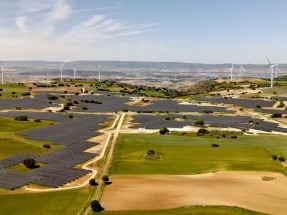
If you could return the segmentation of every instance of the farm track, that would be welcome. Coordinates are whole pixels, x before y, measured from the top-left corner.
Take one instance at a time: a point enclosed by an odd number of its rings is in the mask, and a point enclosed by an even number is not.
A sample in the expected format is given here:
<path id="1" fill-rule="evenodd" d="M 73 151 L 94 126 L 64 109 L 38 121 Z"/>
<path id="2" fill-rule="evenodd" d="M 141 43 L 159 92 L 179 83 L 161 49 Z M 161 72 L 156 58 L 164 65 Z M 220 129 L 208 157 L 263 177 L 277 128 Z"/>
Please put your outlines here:
<path id="1" fill-rule="evenodd" d="M 103 165 L 99 172 L 97 177 L 99 180 L 97 187 L 91 195 L 90 200 L 100 200 L 105 186 L 104 182 L 101 179 L 102 176 L 107 174 L 113 158 L 113 154 L 115 145 L 125 118 L 126 113 L 122 113 L 120 117 L 118 116 L 115 120 L 111 128 L 113 128 L 117 125 L 116 129 L 107 134 L 109 135 L 105 144 L 105 146 L 101 153 L 102 157 L 101 157 L 102 159 L 107 152 L 107 157 L 104 161 Z M 88 215 L 92 213 L 92 211 L 90 207 L 88 201 L 88 203 L 84 209 L 78 214 L 83 215 Z M 111 142 L 110 148 L 108 148 L 109 142 Z"/>

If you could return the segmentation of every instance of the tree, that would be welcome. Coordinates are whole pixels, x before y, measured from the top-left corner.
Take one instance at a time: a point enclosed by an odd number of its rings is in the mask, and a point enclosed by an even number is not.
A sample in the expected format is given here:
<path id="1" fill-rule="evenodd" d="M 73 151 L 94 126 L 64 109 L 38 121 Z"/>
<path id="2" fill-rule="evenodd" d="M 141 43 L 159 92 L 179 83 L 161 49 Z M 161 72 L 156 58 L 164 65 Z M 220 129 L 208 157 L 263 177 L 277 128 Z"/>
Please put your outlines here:
<path id="1" fill-rule="evenodd" d="M 20 115 L 22 116 L 17 116 L 13 119 L 15 120 L 22 121 L 28 121 L 28 117 L 26 115 Z"/>
<path id="2" fill-rule="evenodd" d="M 200 128 L 197 132 L 197 134 L 204 135 L 202 134 L 208 133 L 208 130 L 204 128 Z"/>
<path id="3" fill-rule="evenodd" d="M 160 129 L 159 133 L 162 134 L 162 135 L 170 132 L 165 126 L 164 128 Z"/>
<path id="4" fill-rule="evenodd" d="M 104 209 L 99 202 L 100 201 L 94 200 L 91 202 L 91 207 L 94 213 L 95 212 L 99 212 L 103 210 Z"/>
<path id="5" fill-rule="evenodd" d="M 34 159 L 30 158 L 25 158 L 27 159 L 24 159 L 23 163 L 26 167 L 31 169 L 34 168 L 35 168 L 36 164 L 35 166 L 36 162 Z"/>
<path id="6" fill-rule="evenodd" d="M 109 180 L 109 177 L 107 175 L 103 175 L 102 177 L 102 181 L 103 180 L 105 184 L 108 184 Z"/>
<path id="7" fill-rule="evenodd" d="M 90 185 L 93 186 L 95 186 L 99 184 L 94 180 L 96 179 L 90 179 L 89 182 Z"/>
<path id="8" fill-rule="evenodd" d="M 194 125 L 204 125 L 204 121 L 200 119 L 199 120 L 195 120 L 194 123 Z"/>

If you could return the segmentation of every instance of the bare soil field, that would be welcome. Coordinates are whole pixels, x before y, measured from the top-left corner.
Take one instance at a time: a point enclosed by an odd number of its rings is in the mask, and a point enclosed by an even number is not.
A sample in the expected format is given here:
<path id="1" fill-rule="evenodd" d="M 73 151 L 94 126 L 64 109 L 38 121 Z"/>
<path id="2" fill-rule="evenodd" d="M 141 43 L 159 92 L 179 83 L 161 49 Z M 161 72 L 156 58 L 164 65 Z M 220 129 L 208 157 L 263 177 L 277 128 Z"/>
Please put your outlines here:
<path id="1" fill-rule="evenodd" d="M 283 175 L 279 173 L 262 172 L 232 171 L 221 171 L 221 172 L 201 174 L 197 175 L 180 175 L 176 176 L 166 175 L 138 176 L 122 175 L 110 176 L 112 184 L 106 187 L 101 202 L 102 206 L 107 210 L 148 210 L 174 208 L 187 205 L 217 205 L 236 206 L 264 213 L 281 215 L 286 214 L 287 208 L 287 178 Z"/>

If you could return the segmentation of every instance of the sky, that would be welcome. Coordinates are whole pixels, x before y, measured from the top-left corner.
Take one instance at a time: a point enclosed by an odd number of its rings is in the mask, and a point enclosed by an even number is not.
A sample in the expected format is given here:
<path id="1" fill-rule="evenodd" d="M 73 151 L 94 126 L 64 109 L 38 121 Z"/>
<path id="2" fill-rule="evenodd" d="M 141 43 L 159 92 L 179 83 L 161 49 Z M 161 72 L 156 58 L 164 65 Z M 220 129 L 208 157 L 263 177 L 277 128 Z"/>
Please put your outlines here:
<path id="1" fill-rule="evenodd" d="M 57 61 L 98 60 L 147 61 L 165 61 L 195 63 L 204 63 L 215 64 L 236 62 L 242 64 L 267 64 L 266 57 L 273 63 L 287 63 L 287 15 L 286 11 L 287 5 L 287 0 L 12 0 L 0 0 L 0 60 L 34 60 Z"/>

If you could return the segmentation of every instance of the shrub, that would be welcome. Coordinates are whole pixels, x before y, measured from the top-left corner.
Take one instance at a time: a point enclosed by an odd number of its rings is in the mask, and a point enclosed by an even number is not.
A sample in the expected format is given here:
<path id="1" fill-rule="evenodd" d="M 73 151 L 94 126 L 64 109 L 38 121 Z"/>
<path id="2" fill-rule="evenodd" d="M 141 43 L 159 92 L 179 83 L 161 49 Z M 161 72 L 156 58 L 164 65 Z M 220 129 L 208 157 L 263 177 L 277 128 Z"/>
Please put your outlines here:
<path id="1" fill-rule="evenodd" d="M 100 201 L 94 200 L 92 201 L 91 202 L 91 207 L 94 213 L 95 212 L 99 212 L 103 210 L 103 209 L 100 203 L 98 202 Z"/>
<path id="2" fill-rule="evenodd" d="M 226 134 L 222 134 L 221 136 L 225 138 L 226 136 Z"/>
<path id="3" fill-rule="evenodd" d="M 35 120 L 33 121 L 38 123 L 42 121 L 39 119 L 33 119 Z"/>
<path id="4" fill-rule="evenodd" d="M 47 97 L 47 99 L 52 100 L 57 100 L 58 98 L 58 97 L 54 95 L 48 94 Z"/>
<path id="5" fill-rule="evenodd" d="M 43 144 L 43 147 L 49 149 L 47 148 L 51 148 L 52 147 L 48 144 Z"/>
<path id="6" fill-rule="evenodd" d="M 22 121 L 28 121 L 28 117 L 25 115 L 19 115 L 21 116 L 17 116 L 13 119 L 15 120 Z"/>
<path id="7" fill-rule="evenodd" d="M 282 114 L 280 113 L 275 113 L 271 115 L 271 118 L 277 118 L 282 117 Z"/>
<path id="8" fill-rule="evenodd" d="M 123 107 L 122 112 L 128 112 L 128 109 L 124 108 Z"/>
<path id="9" fill-rule="evenodd" d="M 75 95 L 79 95 L 79 92 L 76 92 Z"/>
<path id="10" fill-rule="evenodd" d="M 30 92 L 26 92 L 21 95 L 23 96 L 30 96 L 32 94 Z"/>
<path id="11" fill-rule="evenodd" d="M 167 128 L 166 128 L 165 127 L 159 130 L 160 135 L 161 133 L 162 135 L 170 132 Z"/>
<path id="12" fill-rule="evenodd" d="M 238 138 L 237 135 L 232 135 L 231 138 L 234 139 Z"/>
<path id="13" fill-rule="evenodd" d="M 89 182 L 90 185 L 93 186 L 97 186 L 99 184 L 94 180 L 96 179 L 90 179 Z"/>
<path id="14" fill-rule="evenodd" d="M 13 95 L 16 94 L 14 91 L 12 93 Z"/>
<path id="15" fill-rule="evenodd" d="M 204 125 L 204 121 L 199 119 L 200 120 L 195 120 L 194 123 L 194 125 Z"/>
<path id="16" fill-rule="evenodd" d="M 88 110 L 88 108 L 86 107 L 82 107 L 82 110 Z"/>
<path id="17" fill-rule="evenodd" d="M 215 143 L 210 145 L 213 147 L 219 147 L 219 145 Z"/>
<path id="18" fill-rule="evenodd" d="M 277 160 L 278 159 L 277 155 L 272 155 L 273 160 Z"/>
<path id="19" fill-rule="evenodd" d="M 209 132 L 208 131 L 208 130 L 204 128 L 200 128 L 197 132 L 197 134 L 201 134 L 202 135 Z"/>
<path id="20" fill-rule="evenodd" d="M 108 185 L 109 179 L 108 175 L 104 175 L 103 174 L 102 179 L 106 185 L 107 183 Z"/>
<path id="21" fill-rule="evenodd" d="M 261 106 L 260 105 L 256 105 L 256 108 L 261 108 Z"/>
<path id="22" fill-rule="evenodd" d="M 31 169 L 35 167 L 36 161 L 33 159 L 31 158 L 27 158 L 23 160 L 23 163 L 26 167 Z"/>
<path id="23" fill-rule="evenodd" d="M 284 162 L 285 162 L 285 158 L 281 156 L 281 157 L 278 158 L 279 161 Z"/>
<path id="24" fill-rule="evenodd" d="M 71 119 L 75 117 L 72 115 L 67 116 Z"/>

